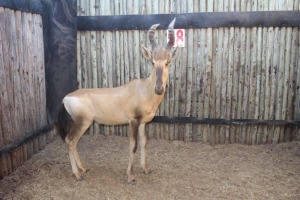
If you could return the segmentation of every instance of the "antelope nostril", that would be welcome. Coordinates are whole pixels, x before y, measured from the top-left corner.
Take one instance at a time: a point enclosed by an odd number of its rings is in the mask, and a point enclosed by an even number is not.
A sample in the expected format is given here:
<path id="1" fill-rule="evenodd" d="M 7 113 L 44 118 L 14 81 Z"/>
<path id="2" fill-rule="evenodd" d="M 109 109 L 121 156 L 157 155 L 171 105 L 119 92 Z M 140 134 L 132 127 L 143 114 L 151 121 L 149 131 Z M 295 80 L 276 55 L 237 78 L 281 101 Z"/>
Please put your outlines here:
<path id="1" fill-rule="evenodd" d="M 159 95 L 163 94 L 164 91 L 164 87 L 160 86 L 156 86 L 155 89 L 155 93 Z"/>

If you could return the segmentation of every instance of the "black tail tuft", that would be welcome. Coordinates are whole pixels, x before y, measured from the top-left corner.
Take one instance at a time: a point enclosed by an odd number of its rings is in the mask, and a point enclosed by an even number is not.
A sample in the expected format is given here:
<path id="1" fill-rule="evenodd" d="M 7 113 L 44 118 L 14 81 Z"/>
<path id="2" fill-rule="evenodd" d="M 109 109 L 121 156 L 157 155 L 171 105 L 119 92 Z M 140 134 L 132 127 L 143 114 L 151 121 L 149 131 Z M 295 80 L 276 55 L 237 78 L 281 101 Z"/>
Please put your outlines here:
<path id="1" fill-rule="evenodd" d="M 71 117 L 65 108 L 64 104 L 62 104 L 58 114 L 58 118 L 57 127 L 58 132 L 61 137 L 64 142 L 68 133 L 70 122 L 72 121 Z"/>

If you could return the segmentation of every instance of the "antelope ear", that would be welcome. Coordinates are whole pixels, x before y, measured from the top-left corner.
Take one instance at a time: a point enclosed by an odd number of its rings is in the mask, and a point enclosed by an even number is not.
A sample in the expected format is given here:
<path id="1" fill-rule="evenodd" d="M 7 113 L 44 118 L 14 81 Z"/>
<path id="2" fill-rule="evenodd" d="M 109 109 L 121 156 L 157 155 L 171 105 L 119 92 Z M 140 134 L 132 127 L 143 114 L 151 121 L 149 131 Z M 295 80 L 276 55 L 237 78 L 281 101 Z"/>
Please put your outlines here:
<path id="1" fill-rule="evenodd" d="M 141 47 L 142 53 L 146 60 L 151 60 L 152 58 L 152 54 L 150 50 L 142 44 Z"/>
<path id="2" fill-rule="evenodd" d="M 171 54 L 171 61 L 175 60 L 178 56 L 179 55 L 179 51 L 177 46 L 176 48 Z"/>

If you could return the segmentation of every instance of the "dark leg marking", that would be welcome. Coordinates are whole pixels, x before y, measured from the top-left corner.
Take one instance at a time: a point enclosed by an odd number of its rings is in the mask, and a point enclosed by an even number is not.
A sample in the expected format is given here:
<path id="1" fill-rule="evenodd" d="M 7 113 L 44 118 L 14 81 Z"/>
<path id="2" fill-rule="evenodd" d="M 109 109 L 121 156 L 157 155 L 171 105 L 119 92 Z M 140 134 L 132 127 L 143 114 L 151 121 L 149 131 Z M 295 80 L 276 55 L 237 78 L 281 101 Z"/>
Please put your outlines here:
<path id="1" fill-rule="evenodd" d="M 131 122 L 131 136 L 134 141 L 133 153 L 135 153 L 137 149 L 137 138 L 138 132 L 139 122 L 136 120 L 135 120 Z"/>

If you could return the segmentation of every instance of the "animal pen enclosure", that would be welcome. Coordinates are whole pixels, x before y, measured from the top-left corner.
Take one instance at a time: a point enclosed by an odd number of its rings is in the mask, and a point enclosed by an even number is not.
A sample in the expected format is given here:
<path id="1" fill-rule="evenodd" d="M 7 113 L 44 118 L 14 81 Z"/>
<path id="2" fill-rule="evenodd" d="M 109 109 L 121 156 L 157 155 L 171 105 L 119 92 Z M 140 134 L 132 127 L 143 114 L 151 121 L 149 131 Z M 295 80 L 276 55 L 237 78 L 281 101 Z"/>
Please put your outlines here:
<path id="1" fill-rule="evenodd" d="M 217 144 L 238 143 L 259 144 L 299 141 L 300 100 L 299 1 L 282 0 L 276 1 L 269 0 L 233 1 L 222 0 L 186 1 L 176 0 L 168 1 L 76 0 L 60 0 L 30 1 L 2 0 L 0 4 L 0 140 L 0 177 L 2 178 L 18 168 L 16 172 L 6 179 L 0 180 L 0 199 L 19 198 L 25 199 L 56 198 L 104 198 L 131 199 L 154 195 L 157 199 L 188 198 L 199 198 L 198 194 L 203 194 L 203 199 L 245 199 L 250 196 L 257 199 L 272 198 L 299 199 L 299 143 L 248 147 L 241 145 L 210 147 L 204 143 Z M 148 77 L 152 67 L 141 57 L 140 44 L 147 44 L 147 30 L 152 24 L 162 23 L 156 37 L 159 43 L 166 43 L 165 27 L 174 16 L 178 18 L 175 27 L 185 29 L 186 42 L 175 64 L 171 66 L 166 96 L 152 123 L 147 126 L 148 137 L 169 140 L 174 142 L 159 141 L 150 145 L 150 158 L 153 162 L 153 178 L 139 177 L 142 184 L 137 186 L 139 193 L 127 188 L 120 179 L 123 175 L 123 168 L 115 164 L 120 159 L 120 166 L 124 165 L 124 138 L 114 136 L 104 137 L 99 135 L 83 139 L 80 149 L 86 159 L 91 160 L 91 171 L 86 175 L 89 180 L 83 184 L 69 184 L 72 180 L 68 173 L 68 164 L 62 142 L 56 139 L 47 148 L 20 167 L 22 163 L 43 148 L 52 140 L 55 133 L 53 126 L 63 95 L 78 88 L 119 86 L 133 79 Z M 127 126 L 106 126 L 94 124 L 89 131 L 90 135 L 96 134 L 128 136 Z M 185 144 L 177 141 L 191 141 L 205 144 Z M 176 179 L 169 178 L 177 168 L 182 169 L 177 172 Z M 107 166 L 94 160 L 99 155 Z M 107 157 L 107 148 L 116 154 Z M 116 184 L 121 189 L 112 194 Z M 160 188 L 164 188 L 164 194 L 159 194 Z M 91 187 L 96 187 L 100 194 L 94 191 Z M 32 186 L 29 190 L 24 181 Z M 109 183 L 102 190 L 104 182 Z M 100 142 L 96 144 L 96 138 L 100 138 Z M 264 189 L 266 183 L 270 186 Z M 82 194 L 75 193 L 82 190 Z"/>
<path id="2" fill-rule="evenodd" d="M 216 1 L 78 1 L 78 27 L 79 31 L 77 37 L 78 80 L 80 88 L 99 87 L 113 87 L 121 85 L 135 78 L 145 78 L 150 74 L 151 65 L 147 63 L 140 53 L 140 44 L 147 44 L 147 34 L 146 27 L 156 22 L 153 18 L 160 22 L 159 18 L 169 20 L 175 15 L 160 15 L 156 16 L 151 14 L 178 14 L 176 27 L 186 29 L 186 43 L 176 63 L 171 66 L 166 96 L 155 115 L 168 117 L 156 117 L 153 122 L 179 122 L 174 124 L 162 123 L 151 123 L 148 127 L 149 138 L 161 138 L 169 140 L 177 140 L 201 142 L 214 144 L 235 143 L 257 144 L 274 143 L 295 140 L 300 130 L 286 120 L 299 120 L 299 79 L 300 75 L 299 60 L 299 30 L 298 25 L 287 25 L 295 20 L 283 12 L 271 12 L 276 11 L 299 10 L 298 1 Z M 123 126 L 115 127 L 95 125 L 88 130 L 92 134 L 100 133 L 104 134 L 127 135 L 127 128 Z M 159 30 L 157 38 L 159 42 L 166 42 L 166 34 L 165 30 Z M 266 15 L 258 11 L 269 11 Z M 189 14 L 203 11 L 203 14 Z"/>

